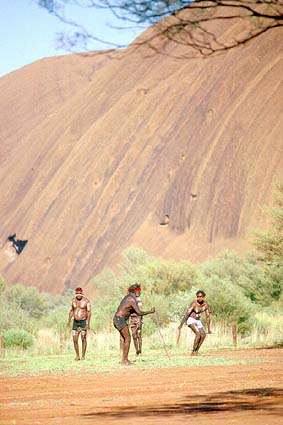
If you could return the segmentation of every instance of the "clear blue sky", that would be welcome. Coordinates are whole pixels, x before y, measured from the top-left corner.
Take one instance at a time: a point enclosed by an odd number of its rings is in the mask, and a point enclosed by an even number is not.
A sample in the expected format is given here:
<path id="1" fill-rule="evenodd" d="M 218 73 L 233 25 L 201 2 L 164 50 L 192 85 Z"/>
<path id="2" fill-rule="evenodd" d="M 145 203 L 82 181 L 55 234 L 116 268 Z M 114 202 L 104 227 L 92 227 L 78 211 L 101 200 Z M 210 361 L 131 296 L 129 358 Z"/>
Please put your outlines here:
<path id="1" fill-rule="evenodd" d="M 69 53 L 64 50 L 60 50 L 56 49 L 56 33 L 63 32 L 70 32 L 71 28 L 65 25 L 56 18 L 50 15 L 46 10 L 41 8 L 37 5 L 35 0 L 0 0 L 0 77 L 25 65 L 33 62 L 41 58 Z M 108 41 L 116 43 L 118 45 L 126 45 L 133 41 L 142 30 L 137 28 L 133 29 L 114 29 L 113 26 L 123 26 L 123 22 L 115 20 L 110 11 L 100 11 L 93 9 L 72 8 L 70 7 L 66 9 L 66 17 L 77 21 L 85 26 L 87 30 L 99 38 Z M 91 46 L 91 50 L 96 50 L 110 47 L 109 46 L 98 43 Z M 129 23 L 124 25 L 129 27 Z"/>

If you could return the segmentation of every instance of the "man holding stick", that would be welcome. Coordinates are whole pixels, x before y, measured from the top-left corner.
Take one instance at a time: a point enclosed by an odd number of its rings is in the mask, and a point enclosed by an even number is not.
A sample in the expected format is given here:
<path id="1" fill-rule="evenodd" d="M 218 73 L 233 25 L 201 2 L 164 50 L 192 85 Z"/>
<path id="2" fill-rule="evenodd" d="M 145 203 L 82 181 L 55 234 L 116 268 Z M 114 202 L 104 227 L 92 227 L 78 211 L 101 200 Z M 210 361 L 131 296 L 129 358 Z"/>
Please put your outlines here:
<path id="1" fill-rule="evenodd" d="M 131 314 L 135 313 L 141 317 L 155 312 L 155 308 L 153 308 L 149 311 L 141 311 L 138 305 L 135 293 L 140 294 L 141 289 L 139 284 L 135 284 L 130 286 L 128 290 L 128 294 L 123 298 L 117 310 L 113 319 L 113 323 L 115 328 L 119 331 L 121 337 L 122 359 L 122 364 L 127 366 L 132 364 L 128 359 L 128 355 L 130 347 L 131 338 L 127 321 Z"/>
<path id="2" fill-rule="evenodd" d="M 187 310 L 178 328 L 179 335 L 178 340 L 179 338 L 182 326 L 186 322 L 187 324 L 195 334 L 195 337 L 193 345 L 193 349 L 191 355 L 195 356 L 199 354 L 199 350 L 206 336 L 200 317 L 202 312 L 205 312 L 206 318 L 207 330 L 208 335 L 211 333 L 210 326 L 210 313 L 209 306 L 204 299 L 206 295 L 204 291 L 200 290 L 196 293 L 197 300 L 193 301 Z"/>

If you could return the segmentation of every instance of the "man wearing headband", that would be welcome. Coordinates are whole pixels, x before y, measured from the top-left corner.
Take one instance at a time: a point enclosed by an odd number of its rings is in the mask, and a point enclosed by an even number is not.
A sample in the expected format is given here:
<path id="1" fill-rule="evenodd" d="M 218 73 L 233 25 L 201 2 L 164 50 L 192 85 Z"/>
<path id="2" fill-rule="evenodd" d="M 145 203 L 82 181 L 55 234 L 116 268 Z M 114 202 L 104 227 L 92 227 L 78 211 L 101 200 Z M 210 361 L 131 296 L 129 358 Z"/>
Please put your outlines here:
<path id="1" fill-rule="evenodd" d="M 127 321 L 131 314 L 135 313 L 141 317 L 145 315 L 150 314 L 155 312 L 155 308 L 153 308 L 149 311 L 142 312 L 138 305 L 135 293 L 140 293 L 141 288 L 139 284 L 131 285 L 128 290 L 128 294 L 123 298 L 117 310 L 113 319 L 113 323 L 115 328 L 119 331 L 121 337 L 122 345 L 122 365 L 129 365 L 133 364 L 128 360 L 128 355 L 130 347 L 131 338 Z"/>
<path id="2" fill-rule="evenodd" d="M 137 313 L 134 313 L 130 315 L 129 320 L 129 327 L 130 327 L 136 352 L 137 355 L 141 354 L 142 350 L 142 330 L 143 320 L 142 316 L 138 316 Z M 141 310 L 142 306 L 141 293 L 141 288 L 136 288 L 134 292 L 139 309 Z M 130 292 L 130 288 L 129 287 L 128 292 L 129 293 Z M 136 289 L 140 289 L 139 291 Z"/>
<path id="3" fill-rule="evenodd" d="M 86 350 L 87 346 L 87 330 L 89 330 L 90 326 L 91 310 L 91 306 L 90 302 L 84 295 L 82 288 L 78 287 L 75 291 L 75 297 L 72 299 L 67 326 L 69 327 L 73 316 L 73 323 L 72 332 L 74 347 L 76 355 L 75 360 L 80 360 L 79 348 L 78 339 L 81 333 L 82 347 L 82 355 L 81 360 L 85 359 Z"/>

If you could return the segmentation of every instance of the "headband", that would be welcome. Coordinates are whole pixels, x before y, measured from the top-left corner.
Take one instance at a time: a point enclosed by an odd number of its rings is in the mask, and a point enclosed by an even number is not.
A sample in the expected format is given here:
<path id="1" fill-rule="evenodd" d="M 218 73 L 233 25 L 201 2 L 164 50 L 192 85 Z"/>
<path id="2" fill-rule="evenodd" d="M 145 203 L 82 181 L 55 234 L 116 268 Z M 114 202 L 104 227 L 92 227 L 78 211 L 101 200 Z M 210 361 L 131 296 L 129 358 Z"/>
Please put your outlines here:
<path id="1" fill-rule="evenodd" d="M 140 292 L 141 291 L 141 287 L 136 287 L 136 288 L 129 290 L 131 289 L 128 289 L 128 293 L 136 292 Z"/>

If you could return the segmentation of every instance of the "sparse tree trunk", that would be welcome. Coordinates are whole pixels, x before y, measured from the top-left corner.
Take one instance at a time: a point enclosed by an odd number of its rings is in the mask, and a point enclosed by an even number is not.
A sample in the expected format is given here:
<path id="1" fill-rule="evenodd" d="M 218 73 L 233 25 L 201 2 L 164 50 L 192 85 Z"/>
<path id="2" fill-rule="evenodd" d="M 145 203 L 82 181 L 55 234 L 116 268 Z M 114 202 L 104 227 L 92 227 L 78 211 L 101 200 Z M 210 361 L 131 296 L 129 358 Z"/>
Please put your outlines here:
<path id="1" fill-rule="evenodd" d="M 233 323 L 235 324 L 232 324 L 232 330 L 233 346 L 236 347 L 237 347 L 237 324 Z"/>

